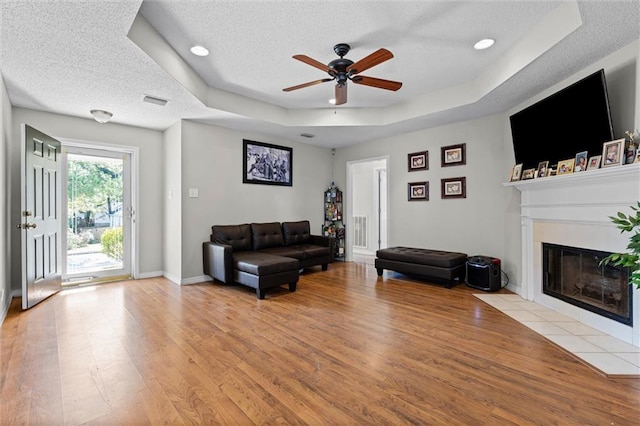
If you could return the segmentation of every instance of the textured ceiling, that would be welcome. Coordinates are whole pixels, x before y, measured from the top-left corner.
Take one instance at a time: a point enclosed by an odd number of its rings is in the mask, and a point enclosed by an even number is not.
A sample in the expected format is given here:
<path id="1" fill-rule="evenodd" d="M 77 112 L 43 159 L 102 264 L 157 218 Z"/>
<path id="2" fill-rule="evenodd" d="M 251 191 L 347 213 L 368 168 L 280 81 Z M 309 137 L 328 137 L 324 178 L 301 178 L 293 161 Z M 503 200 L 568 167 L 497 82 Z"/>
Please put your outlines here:
<path id="1" fill-rule="evenodd" d="M 446 123 L 504 111 L 640 37 L 640 1 L 578 1 L 579 26 L 548 40 L 541 40 L 564 24 L 548 20 L 568 1 L 383 1 L 149 1 L 0 1 L 0 68 L 13 106 L 90 118 L 89 109 L 104 109 L 114 112 L 113 122 L 163 130 L 180 119 L 190 119 L 231 128 L 330 147 L 338 147 Z M 326 77 L 322 71 L 290 58 L 295 54 L 305 54 L 325 64 L 337 57 L 331 47 L 341 41 L 353 46 L 347 57 L 355 61 L 384 46 L 396 57 L 363 73 L 368 76 L 403 81 L 403 87 L 396 92 L 349 84 L 349 103 L 336 108 L 327 103 L 333 95 L 333 82 L 286 93 L 282 88 Z M 185 62 L 206 85 L 218 92 L 195 93 L 167 63 Z M 128 36 L 139 12 L 161 37 L 143 47 Z M 497 39 L 494 48 L 478 53 L 471 45 L 483 36 Z M 208 47 L 212 54 L 204 59 L 187 53 L 193 43 Z M 171 100 L 166 107 L 141 102 L 145 94 Z M 549 43 L 531 58 L 517 50 L 523 46 L 537 46 Z M 260 113 L 264 110 L 297 118 L 290 122 Z M 343 120 L 336 124 L 320 115 L 325 110 Z M 501 76 L 481 86 L 485 75 Z M 315 139 L 301 139 L 301 132 L 316 134 Z M 256 102 L 248 108 L 247 98 Z"/>

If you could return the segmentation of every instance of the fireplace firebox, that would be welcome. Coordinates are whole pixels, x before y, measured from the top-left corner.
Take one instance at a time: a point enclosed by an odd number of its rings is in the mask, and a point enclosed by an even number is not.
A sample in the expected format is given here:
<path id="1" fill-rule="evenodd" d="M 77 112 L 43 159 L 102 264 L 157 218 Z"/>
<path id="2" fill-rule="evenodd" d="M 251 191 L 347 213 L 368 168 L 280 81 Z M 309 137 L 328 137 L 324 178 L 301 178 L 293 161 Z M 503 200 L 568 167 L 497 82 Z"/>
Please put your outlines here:
<path id="1" fill-rule="evenodd" d="M 632 289 L 629 283 L 629 268 L 618 267 L 611 265 L 600 265 L 601 260 L 611 253 L 579 248 L 543 243 L 543 293 L 579 307 L 627 325 L 632 325 Z"/>

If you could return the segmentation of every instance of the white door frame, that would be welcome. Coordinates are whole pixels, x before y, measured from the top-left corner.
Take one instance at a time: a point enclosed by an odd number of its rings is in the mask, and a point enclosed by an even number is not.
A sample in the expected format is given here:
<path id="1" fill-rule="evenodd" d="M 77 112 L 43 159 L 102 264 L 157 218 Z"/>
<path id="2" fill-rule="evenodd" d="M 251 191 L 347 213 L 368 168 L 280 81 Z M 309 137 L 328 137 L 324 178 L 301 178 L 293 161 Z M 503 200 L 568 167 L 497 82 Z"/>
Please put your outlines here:
<path id="1" fill-rule="evenodd" d="M 139 200 L 139 147 L 124 145 L 110 144 L 99 142 L 95 142 L 65 138 L 57 138 L 62 142 L 63 148 L 68 147 L 115 152 L 129 154 L 131 162 L 131 207 L 133 214 L 131 222 L 131 275 L 134 279 L 138 277 L 139 273 L 139 227 L 137 223 Z M 65 193 L 67 188 L 62 188 Z M 66 240 L 66 232 L 64 237 Z"/>
<path id="2" fill-rule="evenodd" d="M 361 163 L 384 160 L 386 164 L 387 176 L 385 190 L 387 194 L 387 199 L 388 201 L 389 171 L 390 165 L 389 156 L 381 156 L 364 159 L 351 161 L 346 162 L 346 169 L 347 187 L 346 192 L 348 196 L 345 210 L 346 218 L 346 236 L 345 259 L 347 261 L 352 261 L 353 257 L 354 226 L 352 210 L 353 198 L 353 166 L 359 163 Z M 388 240 L 388 235 L 389 209 L 387 208 L 386 242 Z"/>

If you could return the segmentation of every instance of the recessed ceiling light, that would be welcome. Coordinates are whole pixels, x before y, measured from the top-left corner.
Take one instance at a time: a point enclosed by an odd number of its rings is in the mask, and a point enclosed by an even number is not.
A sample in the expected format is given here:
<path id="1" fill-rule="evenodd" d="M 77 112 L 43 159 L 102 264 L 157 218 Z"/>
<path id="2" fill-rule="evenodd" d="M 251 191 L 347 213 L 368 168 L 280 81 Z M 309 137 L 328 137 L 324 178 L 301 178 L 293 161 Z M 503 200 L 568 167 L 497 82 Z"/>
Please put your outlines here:
<path id="1" fill-rule="evenodd" d="M 334 99 L 330 99 L 329 102 L 330 104 L 334 104 L 335 106 L 336 100 Z"/>
<path id="2" fill-rule="evenodd" d="M 494 45 L 495 41 L 494 39 L 486 38 L 488 39 L 483 39 L 474 44 L 474 49 L 479 50 L 483 50 L 488 48 Z"/>
<path id="3" fill-rule="evenodd" d="M 209 54 L 209 50 L 203 46 L 195 45 L 190 48 L 191 53 L 198 56 L 206 56 Z"/>

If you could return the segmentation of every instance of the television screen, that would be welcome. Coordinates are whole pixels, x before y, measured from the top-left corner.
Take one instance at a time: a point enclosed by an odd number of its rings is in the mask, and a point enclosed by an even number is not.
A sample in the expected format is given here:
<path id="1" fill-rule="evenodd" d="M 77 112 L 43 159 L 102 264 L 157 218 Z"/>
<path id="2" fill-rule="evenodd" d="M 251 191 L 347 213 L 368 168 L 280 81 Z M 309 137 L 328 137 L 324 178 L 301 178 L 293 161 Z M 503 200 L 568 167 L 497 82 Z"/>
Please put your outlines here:
<path id="1" fill-rule="evenodd" d="M 539 162 L 549 161 L 550 166 L 555 165 L 560 161 L 574 158 L 578 152 L 588 151 L 588 157 L 602 154 L 603 143 L 614 140 L 604 70 L 600 70 L 577 82 L 512 115 L 510 120 L 516 164 L 523 163 L 523 169 L 536 168 Z"/>

